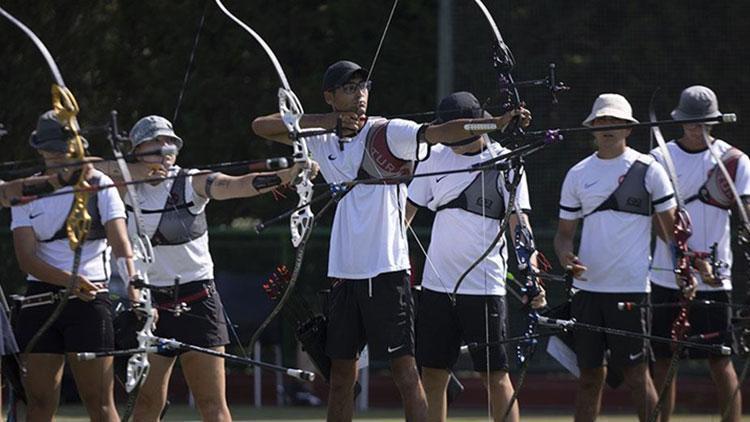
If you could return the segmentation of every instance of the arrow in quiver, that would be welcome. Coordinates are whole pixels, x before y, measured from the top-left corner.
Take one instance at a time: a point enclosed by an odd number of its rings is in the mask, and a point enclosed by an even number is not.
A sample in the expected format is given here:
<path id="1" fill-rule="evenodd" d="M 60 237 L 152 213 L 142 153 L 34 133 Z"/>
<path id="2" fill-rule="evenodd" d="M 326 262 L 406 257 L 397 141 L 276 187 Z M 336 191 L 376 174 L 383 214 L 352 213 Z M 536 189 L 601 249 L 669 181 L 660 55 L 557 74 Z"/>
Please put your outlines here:
<path id="1" fill-rule="evenodd" d="M 285 320 L 294 327 L 295 336 L 302 346 L 302 350 L 308 354 L 318 373 L 320 373 L 328 383 L 330 378 L 331 362 L 325 351 L 327 319 L 325 305 L 323 307 L 323 313 L 317 311 L 303 294 L 298 291 L 293 291 L 281 312 Z M 262 284 L 262 288 L 272 301 L 277 302 L 282 297 L 288 286 L 290 278 L 290 273 L 286 265 L 279 265 L 266 282 Z M 360 383 L 355 383 L 355 397 L 360 393 L 361 389 Z M 325 301 L 328 292 L 324 290 L 321 294 Z"/>

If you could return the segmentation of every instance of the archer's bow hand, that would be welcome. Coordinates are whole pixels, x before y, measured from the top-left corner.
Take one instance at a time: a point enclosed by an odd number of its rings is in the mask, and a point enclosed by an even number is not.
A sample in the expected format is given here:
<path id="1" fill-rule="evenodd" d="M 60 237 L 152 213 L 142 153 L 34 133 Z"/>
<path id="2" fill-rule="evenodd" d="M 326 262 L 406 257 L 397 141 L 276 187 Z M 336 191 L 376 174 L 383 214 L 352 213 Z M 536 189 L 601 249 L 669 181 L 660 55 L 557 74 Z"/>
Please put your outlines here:
<path id="1" fill-rule="evenodd" d="M 701 257 L 696 257 L 693 262 L 693 267 L 698 271 L 701 276 L 703 282 L 708 285 L 712 287 L 721 287 L 723 283 L 719 277 L 714 273 L 713 268 L 710 261 Z"/>
<path id="2" fill-rule="evenodd" d="M 293 184 L 299 183 L 302 172 L 306 169 L 306 165 L 303 163 L 295 163 L 290 170 L 290 178 Z M 320 166 L 316 161 L 311 160 L 309 167 L 310 173 L 309 177 L 311 181 L 316 178 L 319 172 Z"/>
<path id="3" fill-rule="evenodd" d="M 530 305 L 532 309 L 538 310 L 547 306 L 546 293 L 544 288 L 541 284 L 537 283 L 537 294 L 531 299 L 529 303 L 529 298 L 526 294 L 524 297 L 524 303 Z"/>
<path id="4" fill-rule="evenodd" d="M 522 105 L 519 108 L 511 110 L 507 112 L 501 116 L 492 118 L 493 123 L 499 128 L 505 129 L 505 128 L 514 118 L 518 118 L 520 122 L 520 126 L 525 128 L 529 126 L 532 119 L 531 112 Z"/>
<path id="5" fill-rule="evenodd" d="M 681 291 L 684 298 L 688 300 L 693 300 L 696 296 L 698 284 L 694 276 L 690 272 L 684 277 L 678 276 L 677 278 L 678 286 Z"/>

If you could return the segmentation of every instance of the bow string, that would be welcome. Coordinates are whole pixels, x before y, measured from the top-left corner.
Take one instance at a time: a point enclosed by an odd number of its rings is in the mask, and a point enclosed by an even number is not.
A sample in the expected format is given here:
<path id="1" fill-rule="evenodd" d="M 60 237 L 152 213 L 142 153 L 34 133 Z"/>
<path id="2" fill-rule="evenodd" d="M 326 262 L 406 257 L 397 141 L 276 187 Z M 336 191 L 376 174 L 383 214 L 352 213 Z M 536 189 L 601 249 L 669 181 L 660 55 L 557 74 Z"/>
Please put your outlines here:
<path id="1" fill-rule="evenodd" d="M 314 216 L 310 206 L 313 194 L 313 186 L 311 180 L 311 162 L 303 130 L 300 126 L 300 120 L 304 113 L 301 102 L 291 88 L 285 73 L 277 57 L 266 41 L 255 31 L 229 11 L 220 0 L 215 0 L 216 4 L 223 13 L 250 35 L 262 48 L 272 63 L 281 83 L 278 93 L 279 112 L 293 146 L 293 160 L 302 166 L 302 171 L 294 183 L 299 199 L 297 209 L 290 215 L 290 227 L 292 243 L 296 249 L 294 265 L 287 288 L 284 293 L 270 313 L 251 336 L 248 349 L 251 349 L 265 329 L 279 313 L 289 299 L 300 273 L 306 245 L 312 231 Z"/>

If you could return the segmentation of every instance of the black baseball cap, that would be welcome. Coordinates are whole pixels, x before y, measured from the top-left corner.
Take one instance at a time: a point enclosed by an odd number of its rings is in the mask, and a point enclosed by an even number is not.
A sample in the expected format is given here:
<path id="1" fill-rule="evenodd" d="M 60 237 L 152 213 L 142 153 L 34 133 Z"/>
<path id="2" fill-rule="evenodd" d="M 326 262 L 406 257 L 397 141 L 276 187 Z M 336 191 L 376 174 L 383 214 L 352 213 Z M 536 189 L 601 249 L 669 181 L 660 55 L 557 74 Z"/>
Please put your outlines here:
<path id="1" fill-rule="evenodd" d="M 329 66 L 324 74 L 323 81 L 323 91 L 331 91 L 346 83 L 357 73 L 361 74 L 363 79 L 367 78 L 369 72 L 356 63 L 350 61 L 342 60 Z"/>
<path id="2" fill-rule="evenodd" d="M 468 92 L 462 91 L 453 93 L 443 98 L 439 104 L 436 113 L 436 119 L 435 123 L 444 123 L 452 120 L 464 118 L 488 118 L 493 116 L 484 111 L 476 97 Z"/>
<path id="3" fill-rule="evenodd" d="M 43 150 L 55 152 L 67 152 L 68 148 L 68 140 L 72 135 L 58 120 L 54 110 L 49 110 L 41 115 L 38 120 L 36 128 L 32 133 L 29 140 L 30 145 L 38 150 Z M 85 149 L 88 147 L 88 143 L 85 139 L 81 138 Z"/>

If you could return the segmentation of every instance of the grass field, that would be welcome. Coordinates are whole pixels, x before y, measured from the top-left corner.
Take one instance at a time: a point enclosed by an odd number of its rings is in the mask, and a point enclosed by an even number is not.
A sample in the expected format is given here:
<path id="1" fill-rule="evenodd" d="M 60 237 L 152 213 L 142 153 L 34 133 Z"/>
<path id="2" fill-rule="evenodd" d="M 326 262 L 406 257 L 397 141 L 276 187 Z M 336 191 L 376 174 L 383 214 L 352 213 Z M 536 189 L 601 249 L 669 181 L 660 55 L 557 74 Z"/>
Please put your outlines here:
<path id="1" fill-rule="evenodd" d="M 323 421 L 325 417 L 325 408 L 307 408 L 293 407 L 283 408 L 269 407 L 258 409 L 247 406 L 231 408 L 231 410 L 235 421 L 252 421 L 256 422 L 271 421 Z M 375 409 L 355 416 L 355 420 L 392 422 L 403 421 L 400 411 L 396 409 Z M 200 421 L 197 411 L 187 406 L 171 406 L 166 416 L 165 421 Z M 56 418 L 57 422 L 81 422 L 89 420 L 81 406 L 67 406 L 61 408 Z M 456 410 L 449 415 L 450 421 L 463 422 L 476 422 L 487 421 L 486 413 L 474 410 L 468 411 Z M 522 416 L 523 422 L 555 422 L 572 421 L 572 415 L 538 414 Z M 705 422 L 720 421 L 719 415 L 677 415 L 670 419 L 674 422 Z M 623 422 L 637 420 L 633 415 L 606 415 L 599 418 L 598 422 Z M 750 415 L 742 419 L 750 422 Z"/>

